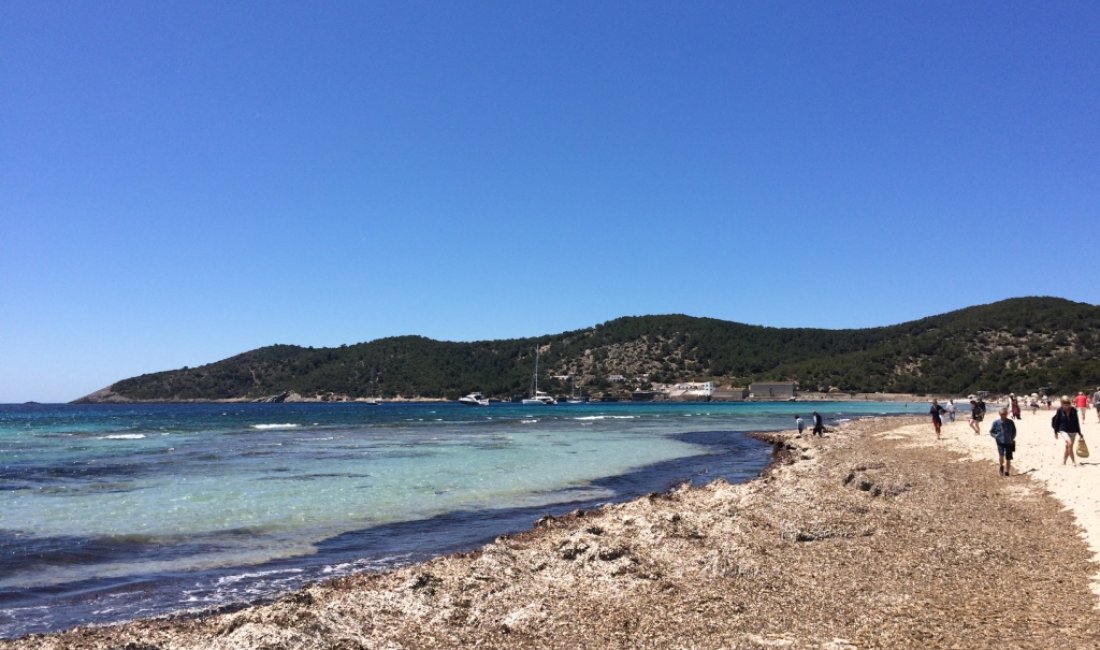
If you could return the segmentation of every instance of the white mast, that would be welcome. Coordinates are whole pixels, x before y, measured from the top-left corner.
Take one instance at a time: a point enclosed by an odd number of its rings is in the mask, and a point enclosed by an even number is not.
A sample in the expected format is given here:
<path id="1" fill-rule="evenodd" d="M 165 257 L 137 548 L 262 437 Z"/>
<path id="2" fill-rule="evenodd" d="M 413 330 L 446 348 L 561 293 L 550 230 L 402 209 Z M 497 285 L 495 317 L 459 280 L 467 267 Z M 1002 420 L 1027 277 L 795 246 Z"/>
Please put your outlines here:
<path id="1" fill-rule="evenodd" d="M 536 360 L 533 380 L 534 382 L 534 396 L 537 396 L 538 392 L 538 385 L 537 380 L 538 376 L 539 350 L 538 346 L 536 346 Z"/>

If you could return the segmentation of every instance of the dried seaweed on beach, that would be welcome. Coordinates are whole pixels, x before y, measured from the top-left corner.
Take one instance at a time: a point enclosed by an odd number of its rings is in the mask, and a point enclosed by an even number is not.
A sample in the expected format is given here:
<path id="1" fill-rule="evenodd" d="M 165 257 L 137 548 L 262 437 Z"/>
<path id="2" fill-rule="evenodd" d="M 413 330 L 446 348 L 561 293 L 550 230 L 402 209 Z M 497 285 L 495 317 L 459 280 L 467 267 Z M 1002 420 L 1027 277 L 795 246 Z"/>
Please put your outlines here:
<path id="1" fill-rule="evenodd" d="M 701 488 L 682 488 L 599 509 L 540 519 L 529 532 L 500 538 L 476 552 L 448 556 L 381 575 L 359 575 L 309 587 L 272 603 L 225 614 L 152 620 L 0 643 L 0 648 L 210 648 L 732 648 L 1100 647 L 1100 622 L 1087 579 L 1096 569 L 1069 513 L 1040 489 L 1019 489 L 1028 478 L 999 479 L 988 463 L 959 462 L 959 455 L 937 448 L 908 446 L 879 434 L 900 424 L 894 419 L 854 422 L 823 440 L 775 434 L 780 459 L 758 480 L 738 486 L 718 481 Z"/>

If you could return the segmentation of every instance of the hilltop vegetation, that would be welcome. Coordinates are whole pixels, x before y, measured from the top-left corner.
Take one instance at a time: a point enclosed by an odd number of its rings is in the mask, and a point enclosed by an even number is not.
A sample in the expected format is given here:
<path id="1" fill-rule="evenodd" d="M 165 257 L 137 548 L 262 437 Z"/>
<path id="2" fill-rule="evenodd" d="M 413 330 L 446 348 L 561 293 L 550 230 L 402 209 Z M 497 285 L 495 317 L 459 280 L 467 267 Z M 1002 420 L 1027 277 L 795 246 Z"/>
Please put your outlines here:
<path id="1" fill-rule="evenodd" d="M 334 394 L 351 397 L 453 398 L 475 389 L 499 398 L 526 393 L 530 388 L 536 345 L 540 350 L 540 388 L 565 394 L 571 387 L 550 377 L 570 375 L 585 392 L 597 394 L 643 387 L 646 382 L 715 381 L 720 385 L 745 386 L 756 380 L 793 380 L 805 390 L 833 387 L 852 392 L 965 393 L 980 390 L 1069 392 L 1100 384 L 1100 307 L 1054 298 L 1019 298 L 965 309 L 889 327 L 843 330 L 764 327 L 683 315 L 624 317 L 585 329 L 535 338 L 460 343 L 438 341 L 416 336 L 393 337 L 355 345 L 317 349 L 286 345 L 268 346 L 200 367 L 153 373 L 119 381 L 108 389 L 118 398 L 140 401 L 242 399 L 292 392 L 308 396 Z M 623 385 L 608 382 L 612 374 L 629 378 Z"/>

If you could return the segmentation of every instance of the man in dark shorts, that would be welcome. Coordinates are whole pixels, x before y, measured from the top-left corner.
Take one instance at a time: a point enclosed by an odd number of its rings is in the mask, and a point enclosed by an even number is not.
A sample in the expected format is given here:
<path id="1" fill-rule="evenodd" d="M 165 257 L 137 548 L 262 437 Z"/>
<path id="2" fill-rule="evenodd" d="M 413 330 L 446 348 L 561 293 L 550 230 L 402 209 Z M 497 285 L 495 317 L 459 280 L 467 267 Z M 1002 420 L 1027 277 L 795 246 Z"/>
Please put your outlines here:
<path id="1" fill-rule="evenodd" d="M 1008 416 L 1008 409 L 1003 407 L 999 411 L 1000 417 L 991 424 L 990 435 L 996 440 L 999 458 L 1001 476 L 1008 477 L 1011 471 L 1011 463 L 1015 449 L 1016 428 L 1014 423 Z"/>
<path id="2" fill-rule="evenodd" d="M 937 440 L 941 439 L 942 415 L 946 410 L 943 406 L 939 405 L 938 400 L 933 398 L 930 410 L 932 421 L 937 438 Z"/>
<path id="3" fill-rule="evenodd" d="M 969 423 L 969 425 L 976 435 L 980 434 L 980 423 L 983 421 L 985 413 L 985 402 L 979 398 L 975 398 L 974 395 L 970 396 L 971 416 Z"/>
<path id="4" fill-rule="evenodd" d="M 813 427 L 812 431 L 813 435 L 818 436 L 823 436 L 824 428 L 822 418 L 820 414 L 815 411 L 812 414 L 813 423 Z"/>

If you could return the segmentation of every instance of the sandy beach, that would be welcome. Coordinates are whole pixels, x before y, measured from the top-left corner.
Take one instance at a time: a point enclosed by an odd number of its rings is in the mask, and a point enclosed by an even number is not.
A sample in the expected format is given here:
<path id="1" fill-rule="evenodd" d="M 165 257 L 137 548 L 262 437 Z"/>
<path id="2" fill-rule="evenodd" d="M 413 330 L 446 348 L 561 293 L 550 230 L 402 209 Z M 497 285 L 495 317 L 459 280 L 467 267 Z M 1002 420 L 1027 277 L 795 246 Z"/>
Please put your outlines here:
<path id="1" fill-rule="evenodd" d="M 926 417 L 868 419 L 850 423 L 824 438 L 799 438 L 790 432 L 768 435 L 776 445 L 776 460 L 760 479 L 736 486 L 720 481 L 536 522 L 530 531 L 501 538 L 475 552 L 452 555 L 380 575 L 360 575 L 312 586 L 273 602 L 232 612 L 149 620 L 0 642 L 0 648 L 228 649 L 233 648 L 930 648 L 1100 648 L 1100 598 L 1095 592 L 1098 511 L 1087 495 L 1096 493 L 1100 462 L 1063 468 L 1049 428 L 1049 412 L 1028 413 L 1020 428 L 1016 477 L 999 477 L 987 419 L 978 437 L 962 421 L 946 425 L 945 440 L 938 442 Z M 1100 433 L 1100 424 L 1090 417 L 1084 431 Z"/>
<path id="2" fill-rule="evenodd" d="M 1029 408 L 1022 411 L 1022 418 L 1016 422 L 1018 435 L 1012 474 L 1025 476 L 1034 480 L 1071 511 L 1082 530 L 1081 534 L 1092 551 L 1094 559 L 1100 563 L 1100 425 L 1094 409 L 1089 409 L 1081 423 L 1082 431 L 1091 452 L 1090 457 L 1077 459 L 1078 467 L 1063 463 L 1064 444 L 1054 437 L 1050 422 L 1055 409 L 1040 408 L 1035 414 Z M 991 423 L 997 416 L 998 407 L 1007 405 L 988 404 L 988 414 L 981 426 L 981 435 L 975 435 L 962 417 L 956 423 L 947 423 L 943 430 L 944 438 L 947 445 L 964 453 L 971 459 L 997 462 L 996 444 L 988 434 Z M 897 434 L 919 437 L 923 434 L 929 444 L 934 438 L 930 424 L 915 430 L 907 428 Z M 1100 608 L 1100 572 L 1094 575 L 1092 587 L 1097 596 Z M 1017 481 L 1014 475 L 1009 481 Z"/>

